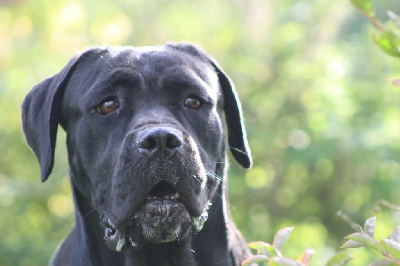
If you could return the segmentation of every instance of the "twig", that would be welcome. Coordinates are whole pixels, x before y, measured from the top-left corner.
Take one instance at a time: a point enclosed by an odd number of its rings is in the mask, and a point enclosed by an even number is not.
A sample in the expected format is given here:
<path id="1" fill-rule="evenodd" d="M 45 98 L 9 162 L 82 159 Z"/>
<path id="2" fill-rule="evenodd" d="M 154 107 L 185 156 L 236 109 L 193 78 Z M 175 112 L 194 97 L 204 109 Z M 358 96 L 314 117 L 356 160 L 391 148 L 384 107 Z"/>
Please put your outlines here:
<path id="1" fill-rule="evenodd" d="M 375 15 L 367 12 L 361 9 L 359 9 L 361 12 L 367 19 L 372 25 L 380 31 L 382 32 L 386 32 L 385 26 L 384 25 L 381 21 L 377 19 Z"/>

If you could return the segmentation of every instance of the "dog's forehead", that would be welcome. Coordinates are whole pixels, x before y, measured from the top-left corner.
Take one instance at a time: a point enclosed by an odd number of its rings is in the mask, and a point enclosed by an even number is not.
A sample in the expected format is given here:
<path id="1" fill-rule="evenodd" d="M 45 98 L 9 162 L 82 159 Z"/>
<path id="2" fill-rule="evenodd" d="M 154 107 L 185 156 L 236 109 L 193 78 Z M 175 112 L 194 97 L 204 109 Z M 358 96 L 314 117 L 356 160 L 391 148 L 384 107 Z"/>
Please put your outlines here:
<path id="1" fill-rule="evenodd" d="M 124 46 L 110 46 L 106 48 L 106 49 L 112 57 L 116 58 L 129 54 L 134 57 L 140 58 L 140 55 L 145 54 L 150 54 L 165 53 L 167 49 L 163 46 L 144 46 L 140 47 Z"/>
<path id="2" fill-rule="evenodd" d="M 126 67 L 140 72 L 145 75 L 146 73 L 150 76 L 167 74 L 174 73 L 181 73 L 185 72 L 186 75 L 194 74 L 195 75 L 212 85 L 217 81 L 217 76 L 214 69 L 209 62 L 204 60 L 189 53 L 171 48 L 167 46 L 155 46 L 133 47 L 112 46 L 107 49 L 111 60 L 121 67 Z"/>
<path id="3" fill-rule="evenodd" d="M 185 81 L 203 85 L 218 95 L 220 95 L 220 90 L 218 77 L 214 68 L 209 62 L 201 58 L 186 52 L 164 46 L 130 47 L 110 46 L 91 54 L 89 58 L 80 63 L 75 74 L 78 78 L 80 82 L 84 82 L 86 89 L 89 84 L 108 83 L 107 79 L 114 79 L 124 76 L 140 77 L 144 81 L 156 84 L 160 81 Z M 85 79 L 81 79 L 82 75 L 84 75 Z"/>
<path id="4" fill-rule="evenodd" d="M 174 67 L 180 67 L 183 69 L 194 69 L 198 75 L 206 76 L 210 74 L 209 70 L 213 70 L 209 63 L 191 54 L 164 46 L 125 47 L 117 46 L 111 46 L 106 49 L 107 53 L 106 57 L 100 57 L 105 61 L 108 57 L 111 62 L 102 62 L 105 63 L 110 63 L 120 67 L 125 67 L 140 70 L 151 69 L 151 71 L 160 71 Z"/>
<path id="5" fill-rule="evenodd" d="M 174 88 L 179 88 L 183 90 L 197 88 L 203 90 L 207 96 L 216 101 L 222 98 L 222 94 L 217 73 L 212 65 L 207 61 L 195 55 L 176 49 L 165 46 L 131 47 L 112 46 L 94 49 L 81 60 L 68 83 L 67 92 L 64 97 L 64 102 L 75 106 L 76 99 L 82 99 L 84 104 L 86 98 L 92 99 L 94 95 L 102 95 L 120 89 L 127 91 L 149 91 L 146 93 L 156 93 L 160 90 L 171 90 Z M 114 86 L 124 84 L 129 86 Z"/>

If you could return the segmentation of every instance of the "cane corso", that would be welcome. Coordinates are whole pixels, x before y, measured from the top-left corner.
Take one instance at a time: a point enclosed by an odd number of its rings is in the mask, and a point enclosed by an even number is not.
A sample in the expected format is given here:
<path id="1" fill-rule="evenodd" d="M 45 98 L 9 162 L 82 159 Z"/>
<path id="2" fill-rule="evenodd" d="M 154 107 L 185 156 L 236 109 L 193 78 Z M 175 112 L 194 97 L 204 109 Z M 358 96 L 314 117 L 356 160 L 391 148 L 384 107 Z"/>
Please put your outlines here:
<path id="1" fill-rule="evenodd" d="M 237 265 L 250 254 L 244 241 L 231 220 L 227 206 L 226 177 L 227 163 L 226 150 L 228 146 L 235 160 L 245 168 L 251 168 L 252 161 L 243 124 L 240 105 L 233 84 L 211 56 L 195 45 L 184 43 L 150 47 L 98 47 L 89 49 L 73 57 L 61 72 L 35 86 L 27 96 L 22 106 L 23 129 L 28 143 L 40 162 L 42 182 L 46 180 L 52 171 L 58 124 L 66 131 L 70 178 L 75 208 L 76 220 L 74 227 L 59 247 L 52 261 L 51 265 L 155 265 Z M 224 116 L 227 130 L 227 145 L 225 138 Z"/>

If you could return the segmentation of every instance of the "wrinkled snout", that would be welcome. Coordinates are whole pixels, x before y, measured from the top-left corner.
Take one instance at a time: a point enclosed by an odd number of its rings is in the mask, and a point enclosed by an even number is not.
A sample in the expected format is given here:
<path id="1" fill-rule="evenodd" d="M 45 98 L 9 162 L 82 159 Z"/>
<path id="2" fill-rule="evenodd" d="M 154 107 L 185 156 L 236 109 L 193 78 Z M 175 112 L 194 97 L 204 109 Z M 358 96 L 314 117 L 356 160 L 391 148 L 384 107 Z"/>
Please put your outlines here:
<path id="1" fill-rule="evenodd" d="M 200 231 L 207 217 L 208 200 L 206 182 L 207 178 L 206 171 L 200 157 L 198 146 L 189 133 L 173 124 L 149 123 L 136 127 L 126 135 L 123 146 L 120 152 L 119 159 L 111 183 L 111 193 L 116 196 L 103 214 L 103 223 L 106 229 L 105 238 L 107 242 L 113 249 L 118 250 L 121 243 L 131 243 L 131 246 L 138 246 L 145 242 L 160 243 L 174 241 L 178 239 L 183 239 L 192 232 Z"/>

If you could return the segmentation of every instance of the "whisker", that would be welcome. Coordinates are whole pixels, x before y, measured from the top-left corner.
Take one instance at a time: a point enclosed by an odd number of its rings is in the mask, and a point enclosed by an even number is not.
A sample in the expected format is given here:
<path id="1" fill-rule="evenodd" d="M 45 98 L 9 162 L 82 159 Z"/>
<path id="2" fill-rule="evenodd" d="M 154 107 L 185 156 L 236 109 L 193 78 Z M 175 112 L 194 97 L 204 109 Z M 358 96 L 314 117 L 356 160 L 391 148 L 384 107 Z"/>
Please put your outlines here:
<path id="1" fill-rule="evenodd" d="M 233 147 L 228 147 L 231 149 L 236 151 L 245 155 L 248 155 L 248 153 L 237 148 Z"/>
<path id="2" fill-rule="evenodd" d="M 94 207 L 92 210 L 85 214 L 82 218 L 85 219 L 86 218 L 91 214 L 96 211 Z"/>
<path id="3" fill-rule="evenodd" d="M 209 177 L 214 179 L 220 182 L 222 181 L 222 178 L 219 176 L 215 174 L 211 173 L 207 171 L 206 170 L 206 175 Z"/>
<path id="4" fill-rule="evenodd" d="M 113 67 L 114 66 L 101 55 L 100 56 L 107 64 L 111 66 L 112 69 Z"/>

